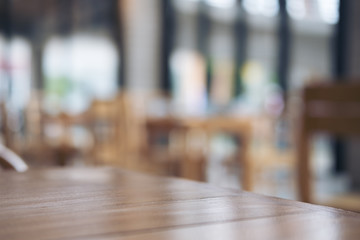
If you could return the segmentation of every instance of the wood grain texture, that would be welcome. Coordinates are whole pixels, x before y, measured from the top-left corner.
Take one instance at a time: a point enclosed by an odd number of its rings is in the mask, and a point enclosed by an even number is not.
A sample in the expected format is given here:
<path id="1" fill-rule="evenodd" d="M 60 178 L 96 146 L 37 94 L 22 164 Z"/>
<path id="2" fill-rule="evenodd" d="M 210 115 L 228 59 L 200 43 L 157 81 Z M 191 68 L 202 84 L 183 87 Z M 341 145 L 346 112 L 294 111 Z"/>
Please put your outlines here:
<path id="1" fill-rule="evenodd" d="M 67 169 L 31 170 L 25 173 L 7 172 L 0 172 L 0 239 L 134 239 L 330 239 L 358 239 L 360 235 L 360 214 L 324 207 L 231 190 L 214 187 L 207 184 L 172 178 L 163 178 L 144 175 L 113 168 Z"/>

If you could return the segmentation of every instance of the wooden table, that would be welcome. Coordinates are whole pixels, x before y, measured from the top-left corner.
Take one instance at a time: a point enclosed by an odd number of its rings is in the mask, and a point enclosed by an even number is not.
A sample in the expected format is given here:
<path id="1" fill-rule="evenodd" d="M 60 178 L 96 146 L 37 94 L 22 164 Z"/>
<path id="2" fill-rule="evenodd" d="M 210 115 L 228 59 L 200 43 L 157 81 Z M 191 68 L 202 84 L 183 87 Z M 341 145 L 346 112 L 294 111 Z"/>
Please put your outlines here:
<path id="1" fill-rule="evenodd" d="M 106 240 L 121 239 L 276 239 L 360 239 L 360 214 L 298 202 L 267 197 L 250 193 L 214 187 L 207 184 L 172 178 L 154 177 L 112 168 L 91 169 L 67 169 L 31 170 L 25 173 L 1 172 L 0 177 L 0 239 L 28 239 L 102 239 Z"/>

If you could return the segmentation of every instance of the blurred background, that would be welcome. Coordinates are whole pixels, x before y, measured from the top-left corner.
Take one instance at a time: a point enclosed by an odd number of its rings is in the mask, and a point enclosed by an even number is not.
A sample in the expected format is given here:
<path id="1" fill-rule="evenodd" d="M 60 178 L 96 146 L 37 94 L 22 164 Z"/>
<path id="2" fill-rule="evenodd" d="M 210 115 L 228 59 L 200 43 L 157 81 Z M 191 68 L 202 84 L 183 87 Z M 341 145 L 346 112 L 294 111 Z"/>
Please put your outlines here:
<path id="1" fill-rule="evenodd" d="M 354 0 L 103 0 L 0 0 L 0 143 L 15 152 L 32 168 L 59 166 L 75 167 L 88 166 L 115 166 L 163 176 L 174 176 L 208 182 L 223 187 L 241 189 L 291 199 L 298 199 L 299 174 L 310 180 L 314 197 L 311 201 L 360 211 L 360 198 L 355 194 L 360 188 L 360 142 L 357 136 L 340 137 L 323 128 L 302 142 L 297 140 L 308 125 L 304 124 L 304 89 L 308 86 L 355 83 L 360 73 L 360 2 Z M 299 164 L 307 153 L 310 160 L 310 174 L 303 173 Z M 310 147 L 304 150 L 304 143 Z M 360 109 L 358 104 L 353 112 Z"/>

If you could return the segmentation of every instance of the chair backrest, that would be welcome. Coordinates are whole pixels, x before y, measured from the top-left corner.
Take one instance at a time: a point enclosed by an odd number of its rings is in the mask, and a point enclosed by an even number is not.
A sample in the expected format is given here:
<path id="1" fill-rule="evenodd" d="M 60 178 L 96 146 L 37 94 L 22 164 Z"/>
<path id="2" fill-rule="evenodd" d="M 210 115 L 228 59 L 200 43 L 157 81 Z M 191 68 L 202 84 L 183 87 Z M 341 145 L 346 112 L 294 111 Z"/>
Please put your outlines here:
<path id="1" fill-rule="evenodd" d="M 15 170 L 19 172 L 23 172 L 27 170 L 29 168 L 28 167 L 24 160 L 22 160 L 19 156 L 9 149 L 4 146 L 0 144 L 0 165 L 4 166 L 6 168 L 10 168 Z"/>
<path id="2" fill-rule="evenodd" d="M 95 138 L 94 155 L 98 163 L 119 163 L 124 157 L 123 155 L 126 150 L 126 139 L 127 133 L 126 122 L 127 114 L 124 94 L 119 94 L 116 98 L 108 100 L 98 100 L 94 101 L 90 109 L 90 115 L 93 134 Z"/>
<path id="3" fill-rule="evenodd" d="M 338 135 L 360 135 L 360 83 L 350 83 L 348 84 L 322 84 L 309 86 L 305 88 L 303 98 L 304 96 L 304 106 L 303 119 L 305 122 L 305 131 L 311 132 L 322 131 Z"/>
<path id="4" fill-rule="evenodd" d="M 298 176 L 299 194 L 300 200 L 307 202 L 312 202 L 312 186 L 310 166 L 310 149 L 309 147 L 311 134 L 318 132 L 323 132 L 338 136 L 360 136 L 360 83 L 353 83 L 339 84 L 329 83 L 307 86 L 303 92 L 303 109 L 300 124 L 298 130 L 299 133 L 297 154 L 298 164 Z"/>

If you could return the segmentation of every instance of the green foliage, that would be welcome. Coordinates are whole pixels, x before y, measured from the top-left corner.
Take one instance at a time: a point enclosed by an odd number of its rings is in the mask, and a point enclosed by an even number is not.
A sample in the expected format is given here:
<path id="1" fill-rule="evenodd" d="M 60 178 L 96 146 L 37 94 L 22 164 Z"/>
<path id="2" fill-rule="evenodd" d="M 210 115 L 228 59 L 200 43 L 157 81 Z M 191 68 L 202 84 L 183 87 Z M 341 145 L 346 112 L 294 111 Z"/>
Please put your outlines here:
<path id="1" fill-rule="evenodd" d="M 63 97 L 67 95 L 74 87 L 74 83 L 71 82 L 69 78 L 64 77 L 61 77 L 57 78 L 52 78 L 46 79 L 46 83 L 45 88 L 46 93 L 51 95 L 55 95 L 59 97 Z"/>

